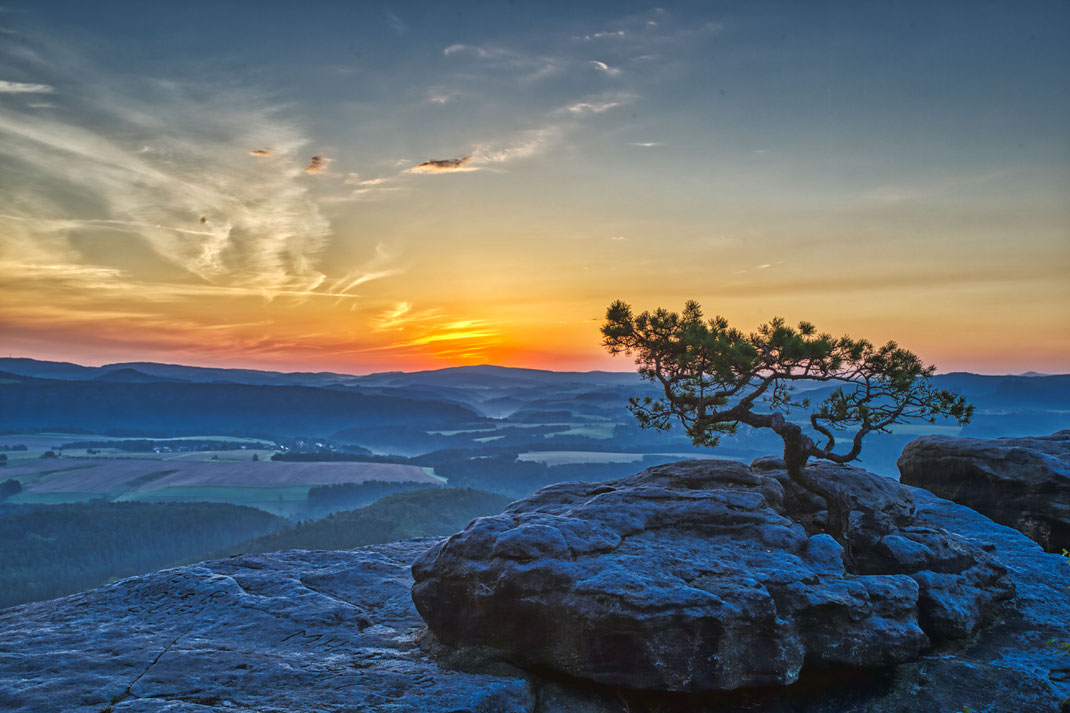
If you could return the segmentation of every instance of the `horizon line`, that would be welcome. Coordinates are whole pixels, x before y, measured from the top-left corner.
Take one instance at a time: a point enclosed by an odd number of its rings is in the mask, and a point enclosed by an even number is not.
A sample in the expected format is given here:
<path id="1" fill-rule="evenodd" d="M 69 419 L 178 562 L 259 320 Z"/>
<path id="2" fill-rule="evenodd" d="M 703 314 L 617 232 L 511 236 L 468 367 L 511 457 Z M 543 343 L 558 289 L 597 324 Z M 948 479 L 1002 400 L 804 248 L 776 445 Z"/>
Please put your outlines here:
<path id="1" fill-rule="evenodd" d="M 200 364 L 186 364 L 145 360 L 88 364 L 71 361 L 60 361 L 22 356 L 14 356 L 10 355 L 6 357 L 0 357 L 0 361 L 11 360 L 20 360 L 51 364 L 64 364 L 87 369 L 103 369 L 109 367 L 121 367 L 139 364 L 148 364 L 160 366 L 223 371 L 246 371 L 287 375 L 303 374 L 339 376 L 344 377 L 361 377 L 392 374 L 412 374 L 463 369 L 489 368 L 519 371 L 534 371 L 546 373 L 567 374 L 639 374 L 635 369 L 617 371 L 604 369 L 584 370 L 558 370 L 541 368 L 508 366 L 488 363 L 449 366 L 429 369 L 373 371 L 358 373 L 323 370 L 313 371 L 299 369 L 288 371 L 255 367 L 235 366 L 208 366 Z M 937 371 L 935 375 L 969 374 L 980 376 L 1048 377 L 1053 376 L 1070 376 L 1070 372 L 1049 373 L 1032 370 L 1017 373 L 1001 372 L 978 372 L 961 370 Z"/>

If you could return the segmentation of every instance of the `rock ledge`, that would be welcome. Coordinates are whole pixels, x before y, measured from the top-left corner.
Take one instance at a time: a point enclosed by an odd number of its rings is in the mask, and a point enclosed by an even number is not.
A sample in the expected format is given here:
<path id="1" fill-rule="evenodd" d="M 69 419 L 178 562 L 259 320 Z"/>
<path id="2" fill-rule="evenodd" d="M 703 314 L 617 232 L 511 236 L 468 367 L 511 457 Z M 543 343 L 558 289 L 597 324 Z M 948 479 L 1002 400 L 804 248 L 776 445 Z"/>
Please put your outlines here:
<path id="1" fill-rule="evenodd" d="M 926 436 L 908 443 L 898 461 L 902 482 L 927 489 L 937 495 L 970 507 L 1000 523 L 1018 529 L 1049 551 L 1057 552 L 1070 547 L 1070 430 L 1063 430 L 1049 436 L 987 439 Z"/>

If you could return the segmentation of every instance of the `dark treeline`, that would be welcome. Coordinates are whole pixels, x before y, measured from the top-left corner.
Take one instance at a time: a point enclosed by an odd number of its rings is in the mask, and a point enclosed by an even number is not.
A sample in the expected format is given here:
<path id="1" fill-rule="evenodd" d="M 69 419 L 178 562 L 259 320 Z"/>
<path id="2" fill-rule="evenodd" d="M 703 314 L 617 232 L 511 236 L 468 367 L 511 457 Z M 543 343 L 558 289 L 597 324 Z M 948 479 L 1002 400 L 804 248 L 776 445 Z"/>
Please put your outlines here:
<path id="1" fill-rule="evenodd" d="M 432 487 L 391 495 L 361 509 L 339 512 L 322 519 L 306 522 L 226 548 L 216 554 L 220 556 L 231 554 L 265 552 L 288 549 L 345 549 L 424 536 L 443 536 L 459 531 L 475 518 L 498 513 L 510 502 L 509 498 L 497 494 L 465 488 L 442 488 Z"/>
<path id="2" fill-rule="evenodd" d="M 267 449 L 273 448 L 275 444 L 264 442 L 245 442 L 191 439 L 171 440 L 126 439 L 124 440 L 90 440 L 65 443 L 60 446 L 60 450 L 75 449 L 96 449 L 107 448 L 138 453 L 156 452 L 158 450 L 167 451 L 239 450 L 252 448 Z"/>
<path id="3" fill-rule="evenodd" d="M 0 483 L 0 501 L 17 494 L 23 489 L 20 481 L 16 479 L 7 479 Z"/>
<path id="4" fill-rule="evenodd" d="M 195 559 L 236 542 L 270 532 L 284 525 L 286 520 L 254 508 L 220 503 L 163 503 L 121 502 L 56 505 L 6 506 L 0 512 L 0 607 L 61 596 L 104 584 L 109 580 L 149 572 L 184 560 Z"/>
<path id="5" fill-rule="evenodd" d="M 317 518 L 341 510 L 350 510 L 368 505 L 386 496 L 415 489 L 434 488 L 441 487 L 430 483 L 404 481 L 398 482 L 372 480 L 356 483 L 341 483 L 310 487 L 307 497 L 306 517 Z"/>
<path id="6" fill-rule="evenodd" d="M 271 460 L 285 462 L 368 462 L 367 457 L 373 454 L 369 450 L 354 446 L 348 446 L 344 452 L 328 451 L 309 451 L 276 453 L 272 455 Z"/>

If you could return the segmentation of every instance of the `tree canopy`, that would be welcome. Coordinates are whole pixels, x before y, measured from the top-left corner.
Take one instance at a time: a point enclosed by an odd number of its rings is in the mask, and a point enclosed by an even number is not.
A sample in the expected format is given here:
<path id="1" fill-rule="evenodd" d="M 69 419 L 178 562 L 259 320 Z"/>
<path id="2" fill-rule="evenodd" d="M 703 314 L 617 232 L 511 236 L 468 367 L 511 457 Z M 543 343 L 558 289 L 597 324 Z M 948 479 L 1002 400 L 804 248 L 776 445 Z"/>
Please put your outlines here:
<path id="1" fill-rule="evenodd" d="M 678 421 L 696 445 L 716 446 L 722 436 L 737 432 L 739 424 L 774 430 L 785 441 L 784 460 L 789 473 L 798 480 L 810 457 L 844 464 L 859 457 L 863 438 L 871 432 L 889 432 L 893 424 L 946 417 L 965 425 L 974 411 L 962 396 L 933 386 L 931 379 L 936 367 L 924 364 L 918 356 L 890 341 L 879 347 L 867 340 L 821 333 L 808 321 L 793 327 L 778 316 L 749 334 L 730 326 L 723 316 L 705 320 L 699 304 L 689 300 L 680 314 L 659 308 L 635 316 L 629 304 L 618 300 L 608 308 L 602 332 L 609 353 L 634 355 L 640 375 L 662 387 L 661 397 L 631 398 L 630 409 L 643 427 L 665 430 Z M 800 382 L 827 382 L 836 387 L 815 405 L 796 389 Z M 788 419 L 795 411 L 806 411 L 805 420 Z"/>

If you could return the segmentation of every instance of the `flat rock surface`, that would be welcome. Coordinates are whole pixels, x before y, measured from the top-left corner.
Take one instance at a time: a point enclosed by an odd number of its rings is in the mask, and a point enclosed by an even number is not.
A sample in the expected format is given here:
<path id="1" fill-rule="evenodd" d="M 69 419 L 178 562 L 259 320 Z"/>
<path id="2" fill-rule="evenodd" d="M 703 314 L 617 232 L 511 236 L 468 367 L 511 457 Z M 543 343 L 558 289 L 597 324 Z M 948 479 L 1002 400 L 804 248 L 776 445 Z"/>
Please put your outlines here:
<path id="1" fill-rule="evenodd" d="M 423 627 L 411 604 L 409 567 L 412 559 L 434 542 L 418 540 L 347 551 L 295 551 L 235 557 L 150 574 L 53 601 L 23 605 L 0 612 L 0 711 L 70 711 L 161 712 L 226 710 L 289 713 L 301 711 L 387 711 L 391 712 L 531 710 L 534 702 L 530 685 L 523 678 L 461 673 L 440 668 L 415 642 Z"/>
<path id="2" fill-rule="evenodd" d="M 838 493 L 852 508 L 845 548 L 814 525 L 824 517 L 809 493 L 797 487 L 775 461 L 764 460 L 754 468 L 728 461 L 686 461 L 649 468 L 638 475 L 596 483 L 560 483 L 513 503 L 500 515 L 479 519 L 415 563 L 413 599 L 433 632 L 446 644 L 490 647 L 519 666 L 555 671 L 597 683 L 658 691 L 698 692 L 795 683 L 805 663 L 829 666 L 876 667 L 911 661 L 934 642 L 971 635 L 995 602 L 1012 594 L 1003 569 L 979 544 L 915 522 L 912 494 L 893 480 L 843 466 L 811 466 L 810 475 Z"/>
<path id="3" fill-rule="evenodd" d="M 940 496 L 970 507 L 1000 523 L 1016 528 L 1042 545 L 1048 551 L 1057 552 L 1070 547 L 1070 429 L 1047 436 L 984 439 L 931 436 L 923 437 L 908 443 L 898 461 L 902 482 L 926 489 Z"/>
<path id="4" fill-rule="evenodd" d="M 493 665 L 469 651 L 451 652 L 427 640 L 426 629 L 410 600 L 410 562 L 440 540 L 419 540 L 338 552 L 290 551 L 207 562 L 135 578 L 70 597 L 0 611 L 0 710 L 18 712 L 122 712 L 201 713 L 245 711 L 298 713 L 356 711 L 453 713 L 725 713 L 745 710 L 754 713 L 956 713 L 1056 713 L 1070 694 L 1070 663 L 1047 641 L 1070 641 L 1070 566 L 1012 529 L 998 525 L 968 509 L 911 488 L 918 525 L 945 528 L 990 548 L 1017 591 L 1014 599 L 998 606 L 991 622 L 970 640 L 926 650 L 918 660 L 884 671 L 861 675 L 805 669 L 798 685 L 703 696 L 669 696 L 582 684 Z"/>

